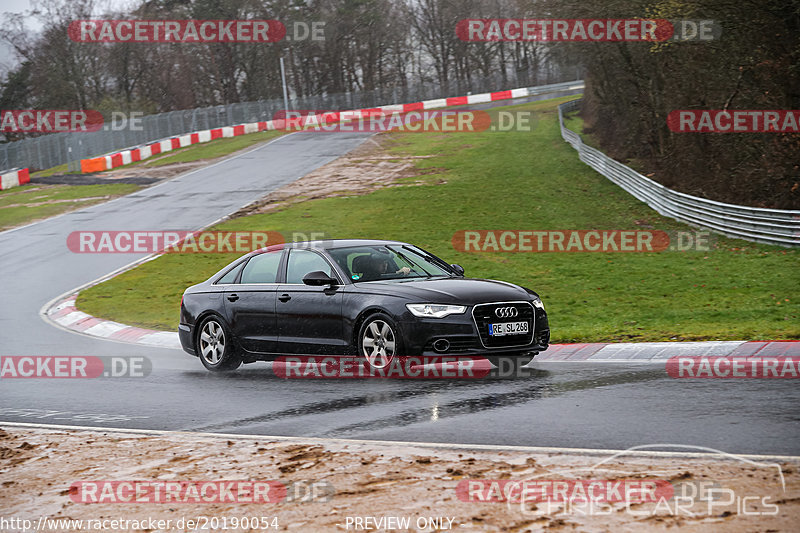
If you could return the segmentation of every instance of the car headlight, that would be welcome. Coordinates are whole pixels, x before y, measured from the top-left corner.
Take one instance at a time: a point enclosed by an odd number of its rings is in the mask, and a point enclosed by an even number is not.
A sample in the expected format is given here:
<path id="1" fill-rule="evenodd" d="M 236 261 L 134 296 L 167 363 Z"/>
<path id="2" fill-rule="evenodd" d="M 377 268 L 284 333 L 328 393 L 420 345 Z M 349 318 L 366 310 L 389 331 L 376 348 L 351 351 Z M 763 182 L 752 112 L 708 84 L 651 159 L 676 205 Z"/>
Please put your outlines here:
<path id="1" fill-rule="evenodd" d="M 453 305 L 433 304 L 421 303 L 423 304 L 406 304 L 407 309 L 415 316 L 419 317 L 434 318 L 442 318 L 452 314 L 460 314 L 466 312 L 466 306 Z"/>
<path id="2" fill-rule="evenodd" d="M 544 310 L 544 305 L 542 301 L 539 297 L 534 296 L 532 299 L 531 303 L 532 303 L 534 307 Z"/>

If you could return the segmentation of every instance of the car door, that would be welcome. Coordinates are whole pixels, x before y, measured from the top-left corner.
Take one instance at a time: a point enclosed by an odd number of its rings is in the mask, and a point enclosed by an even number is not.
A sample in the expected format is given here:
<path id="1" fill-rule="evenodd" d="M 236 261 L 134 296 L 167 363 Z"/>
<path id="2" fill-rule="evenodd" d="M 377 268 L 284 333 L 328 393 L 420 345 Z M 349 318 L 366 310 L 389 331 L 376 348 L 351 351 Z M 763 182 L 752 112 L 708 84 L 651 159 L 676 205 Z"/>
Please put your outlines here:
<path id="1" fill-rule="evenodd" d="M 232 332 L 237 338 L 241 347 L 249 352 L 276 353 L 278 336 L 276 313 L 276 293 L 278 286 L 276 282 L 283 251 L 279 250 L 255 255 L 245 264 L 236 283 L 227 286 L 225 292 L 225 305 Z"/>
<path id="2" fill-rule="evenodd" d="M 322 271 L 338 280 L 338 275 L 329 262 L 319 253 L 305 249 L 290 249 L 286 266 L 286 282 L 280 285 L 277 292 L 276 310 L 279 335 L 279 349 L 282 353 L 305 354 L 342 354 L 348 344 L 343 337 L 342 308 L 342 294 L 344 289 L 343 285 L 325 286 L 313 286 L 305 285 L 302 280 L 309 272 Z"/>

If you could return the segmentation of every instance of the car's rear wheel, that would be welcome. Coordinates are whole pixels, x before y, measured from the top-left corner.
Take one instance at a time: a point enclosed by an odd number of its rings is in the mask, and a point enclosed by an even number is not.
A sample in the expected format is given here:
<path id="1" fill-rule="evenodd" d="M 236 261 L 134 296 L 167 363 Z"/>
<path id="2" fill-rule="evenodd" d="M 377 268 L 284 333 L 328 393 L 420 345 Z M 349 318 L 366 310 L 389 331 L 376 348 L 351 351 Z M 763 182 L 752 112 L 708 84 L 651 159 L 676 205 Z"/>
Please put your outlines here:
<path id="1" fill-rule="evenodd" d="M 206 368 L 211 371 L 228 371 L 236 369 L 242 364 L 242 360 L 235 350 L 230 333 L 221 320 L 213 316 L 204 320 L 201 324 L 198 337 L 197 350 L 201 361 Z"/>
<path id="2" fill-rule="evenodd" d="M 382 313 L 376 313 L 365 320 L 360 329 L 359 338 L 359 354 L 365 358 L 368 365 L 373 368 L 386 368 L 401 352 L 401 344 L 397 327 L 390 317 Z"/>

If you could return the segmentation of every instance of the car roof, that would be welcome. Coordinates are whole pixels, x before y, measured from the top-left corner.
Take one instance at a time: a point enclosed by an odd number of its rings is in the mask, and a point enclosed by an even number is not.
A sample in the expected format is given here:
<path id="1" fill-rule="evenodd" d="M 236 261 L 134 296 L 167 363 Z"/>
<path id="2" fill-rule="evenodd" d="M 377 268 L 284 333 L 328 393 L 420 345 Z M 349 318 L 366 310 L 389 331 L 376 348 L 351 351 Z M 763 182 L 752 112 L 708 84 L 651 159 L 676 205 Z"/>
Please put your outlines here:
<path id="1" fill-rule="evenodd" d="M 403 245 L 408 243 L 391 240 L 357 239 L 328 239 L 326 240 L 302 241 L 280 244 L 271 245 L 251 252 L 251 254 L 256 254 L 281 250 L 285 248 L 308 248 L 322 250 L 360 246 L 379 245 Z"/>

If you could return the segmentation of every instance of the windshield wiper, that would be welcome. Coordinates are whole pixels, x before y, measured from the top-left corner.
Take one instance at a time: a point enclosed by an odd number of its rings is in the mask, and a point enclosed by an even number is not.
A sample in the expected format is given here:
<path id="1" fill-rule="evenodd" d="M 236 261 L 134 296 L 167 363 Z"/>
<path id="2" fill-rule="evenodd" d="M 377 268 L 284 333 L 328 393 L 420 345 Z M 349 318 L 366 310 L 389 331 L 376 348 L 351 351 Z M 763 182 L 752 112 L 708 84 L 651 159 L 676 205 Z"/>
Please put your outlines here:
<path id="1" fill-rule="evenodd" d="M 386 246 L 409 264 L 423 271 L 428 278 L 433 277 L 433 275 L 420 265 L 417 263 L 409 259 L 406 255 L 390 246 Z M 416 253 L 413 249 L 407 248 L 405 245 L 401 248 L 407 249 L 412 252 Z"/>
<path id="2" fill-rule="evenodd" d="M 419 256 L 424 260 L 429 263 L 441 268 L 447 272 L 453 273 L 450 266 L 440 259 L 420 249 L 415 249 L 403 244 L 402 248 L 410 251 Z M 449 274 L 441 274 L 448 276 L 449 278 Z"/>

